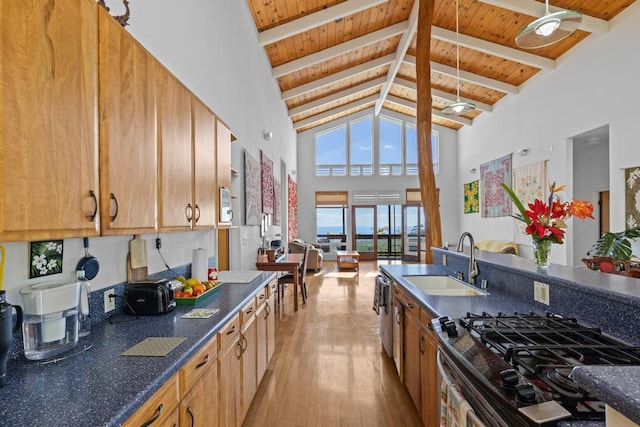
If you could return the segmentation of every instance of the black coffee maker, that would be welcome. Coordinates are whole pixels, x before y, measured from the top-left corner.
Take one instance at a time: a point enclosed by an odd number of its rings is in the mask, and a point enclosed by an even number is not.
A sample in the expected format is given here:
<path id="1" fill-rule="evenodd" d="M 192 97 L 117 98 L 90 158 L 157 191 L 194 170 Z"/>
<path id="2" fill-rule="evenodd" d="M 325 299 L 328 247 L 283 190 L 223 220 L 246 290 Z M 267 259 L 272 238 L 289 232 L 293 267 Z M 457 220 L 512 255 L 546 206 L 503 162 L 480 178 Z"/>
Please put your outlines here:
<path id="1" fill-rule="evenodd" d="M 6 302 L 6 291 L 0 289 L 0 387 L 3 387 L 6 383 L 8 353 L 13 340 L 13 333 L 17 332 L 20 328 L 22 323 L 22 308 L 19 306 L 13 306 Z M 16 324 L 12 326 L 13 315 L 12 311 L 12 307 L 16 309 L 17 319 Z"/>

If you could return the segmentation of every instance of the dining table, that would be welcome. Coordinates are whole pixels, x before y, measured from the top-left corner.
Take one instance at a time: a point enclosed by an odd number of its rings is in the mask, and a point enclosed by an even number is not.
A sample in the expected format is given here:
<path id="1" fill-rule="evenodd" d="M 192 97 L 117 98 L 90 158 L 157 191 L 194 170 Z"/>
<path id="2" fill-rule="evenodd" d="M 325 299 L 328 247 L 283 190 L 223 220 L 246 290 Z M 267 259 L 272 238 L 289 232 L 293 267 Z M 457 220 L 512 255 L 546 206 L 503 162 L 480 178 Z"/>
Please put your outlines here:
<path id="1" fill-rule="evenodd" d="M 298 311 L 298 290 L 301 285 L 300 278 L 301 280 L 301 269 L 303 268 L 304 254 L 298 253 L 287 253 L 278 257 L 272 261 L 256 261 L 256 269 L 263 271 L 285 272 L 292 273 L 294 280 L 294 311 Z"/>

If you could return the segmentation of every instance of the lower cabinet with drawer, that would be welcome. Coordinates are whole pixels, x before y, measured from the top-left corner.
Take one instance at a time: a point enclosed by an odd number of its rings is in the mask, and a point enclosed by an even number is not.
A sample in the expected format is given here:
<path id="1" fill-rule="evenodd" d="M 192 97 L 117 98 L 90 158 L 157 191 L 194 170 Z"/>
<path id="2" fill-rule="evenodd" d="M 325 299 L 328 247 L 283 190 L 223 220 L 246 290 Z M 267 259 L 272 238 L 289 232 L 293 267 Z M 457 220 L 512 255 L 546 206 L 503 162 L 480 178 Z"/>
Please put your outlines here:
<path id="1" fill-rule="evenodd" d="M 179 399 L 178 374 L 174 375 L 129 418 L 123 425 L 125 427 L 143 427 L 141 426 L 176 427 L 179 425 L 179 413 L 178 409 Z"/>
<path id="2" fill-rule="evenodd" d="M 209 427 L 218 425 L 217 394 L 218 390 L 217 383 L 217 340 L 215 336 L 201 349 L 179 370 L 180 402 L 180 425 L 184 427 Z"/>
<path id="3" fill-rule="evenodd" d="M 235 427 L 241 425 L 242 421 L 240 410 L 241 410 L 241 378 L 240 374 L 242 353 L 242 347 L 240 335 L 240 317 L 237 313 L 218 333 L 218 357 L 217 361 L 218 369 L 218 389 L 219 427 Z"/>

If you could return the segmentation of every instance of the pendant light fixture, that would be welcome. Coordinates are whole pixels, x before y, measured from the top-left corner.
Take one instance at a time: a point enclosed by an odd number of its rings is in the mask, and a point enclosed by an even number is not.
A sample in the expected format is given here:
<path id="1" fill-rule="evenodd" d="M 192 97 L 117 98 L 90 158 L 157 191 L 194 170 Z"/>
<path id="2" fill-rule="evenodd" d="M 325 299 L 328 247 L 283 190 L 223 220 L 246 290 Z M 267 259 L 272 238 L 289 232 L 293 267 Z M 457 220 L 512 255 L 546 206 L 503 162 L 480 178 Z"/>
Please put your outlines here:
<path id="1" fill-rule="evenodd" d="M 473 111 L 475 108 L 475 104 L 468 102 L 462 102 L 460 99 L 460 81 L 459 50 L 459 13 L 458 0 L 456 0 L 456 59 L 456 102 L 446 106 L 440 111 L 444 114 L 451 115 L 459 115 Z"/>
<path id="2" fill-rule="evenodd" d="M 557 42 L 567 37 L 575 31 L 579 26 L 582 20 L 582 14 L 576 11 L 566 10 L 550 13 L 548 0 L 545 0 L 546 11 L 544 16 L 536 20 L 522 29 L 516 37 L 515 41 L 518 46 L 525 49 L 533 49 L 548 46 Z"/>

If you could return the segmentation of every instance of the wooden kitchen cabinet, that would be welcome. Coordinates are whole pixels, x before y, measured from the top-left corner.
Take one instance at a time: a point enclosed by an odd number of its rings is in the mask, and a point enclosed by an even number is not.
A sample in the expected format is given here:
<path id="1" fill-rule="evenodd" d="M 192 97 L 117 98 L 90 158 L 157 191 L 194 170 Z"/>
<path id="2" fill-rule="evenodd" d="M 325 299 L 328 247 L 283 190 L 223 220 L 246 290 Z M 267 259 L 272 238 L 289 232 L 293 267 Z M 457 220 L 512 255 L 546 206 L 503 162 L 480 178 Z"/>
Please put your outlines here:
<path id="1" fill-rule="evenodd" d="M 99 72 L 100 189 L 101 234 L 106 235 L 150 233 L 157 231 L 157 178 L 156 87 L 156 60 L 102 7 L 98 9 L 99 21 Z"/>
<path id="2" fill-rule="evenodd" d="M 159 231 L 186 231 L 191 230 L 194 211 L 192 192 L 193 175 L 192 158 L 191 102 L 191 93 L 182 83 L 165 68 L 159 64 L 156 66 L 157 86 L 158 131 L 158 161 L 159 165 L 158 202 L 158 209 Z"/>
<path id="3" fill-rule="evenodd" d="M 420 411 L 422 406 L 421 395 L 421 355 L 420 350 L 421 338 L 420 309 L 416 302 L 406 295 L 401 293 L 400 301 L 402 302 L 404 314 L 403 325 L 403 381 L 417 409 Z"/>
<path id="4" fill-rule="evenodd" d="M 397 372 L 401 381 L 403 381 L 404 376 L 403 363 L 403 351 L 404 329 L 403 321 L 404 317 L 404 309 L 398 297 L 399 295 L 399 290 L 397 285 L 393 285 L 391 289 L 393 294 L 392 303 L 393 327 L 393 357 Z"/>
<path id="5" fill-rule="evenodd" d="M 257 390 L 257 367 L 258 347 L 256 313 L 257 304 L 254 297 L 252 302 L 248 303 L 243 309 L 241 313 L 241 320 L 242 326 L 241 332 L 242 352 L 240 373 L 242 380 L 241 394 L 242 400 L 240 423 L 243 421 Z"/>
<path id="6" fill-rule="evenodd" d="M 421 395 L 421 416 L 425 427 L 439 427 L 439 422 L 440 386 L 438 382 L 437 356 L 438 346 L 438 339 L 431 325 L 431 320 L 437 316 L 433 313 L 423 308 L 420 313 L 420 320 L 422 324 L 420 341 Z"/>
<path id="7" fill-rule="evenodd" d="M 213 112 L 200 100 L 196 96 L 192 94 L 193 168 L 194 172 L 193 193 L 194 218 L 192 226 L 196 229 L 211 229 L 216 227 L 218 193 L 216 169 L 217 156 L 216 147 L 216 118 Z"/>
<path id="8" fill-rule="evenodd" d="M 133 414 L 123 425 L 123 427 L 137 427 L 151 425 L 165 427 L 175 426 L 179 425 L 179 416 L 178 407 L 179 399 L 178 376 L 174 374 L 170 379 Z"/>
<path id="9" fill-rule="evenodd" d="M 265 308 L 267 319 L 267 337 L 266 341 L 267 349 L 267 367 L 273 356 L 275 349 L 275 330 L 276 322 L 275 324 L 277 301 L 277 279 L 274 279 L 269 283 L 268 288 L 269 288 L 268 297 Z"/>
<path id="10" fill-rule="evenodd" d="M 212 360 L 209 368 L 204 371 L 204 375 L 196 382 L 187 395 L 183 397 L 180 403 L 180 426 L 185 427 L 207 427 L 218 426 L 217 393 L 217 372 L 216 361 Z"/>
<path id="11" fill-rule="evenodd" d="M 257 353 L 256 368 L 256 377 L 257 383 L 259 385 L 266 371 L 268 360 L 268 349 L 267 345 L 269 317 L 270 313 L 270 308 L 268 304 L 268 286 L 265 286 L 263 290 L 256 296 L 257 303 L 256 316 Z"/>
<path id="12" fill-rule="evenodd" d="M 97 6 L 94 0 L 81 0 L 58 2 L 34 0 L 30 1 L 3 1 L 0 16 L 0 196 L 0 241 L 31 240 L 98 235 L 99 231 L 98 134 L 97 123 L 98 39 Z"/>
<path id="13" fill-rule="evenodd" d="M 231 178 L 232 174 L 231 157 L 231 142 L 236 139 L 232 134 L 229 128 L 225 123 L 218 119 L 216 121 L 216 135 L 217 157 L 217 186 L 231 189 Z M 222 222 L 220 219 L 220 214 L 218 211 L 218 227 L 223 228 L 231 226 L 231 222 Z"/>
<path id="14" fill-rule="evenodd" d="M 242 347 L 240 335 L 240 317 L 237 313 L 218 333 L 218 357 L 217 361 L 218 371 L 218 425 L 221 427 L 235 427 L 241 425 L 242 421 L 240 417 L 241 413 L 241 369 Z"/>

